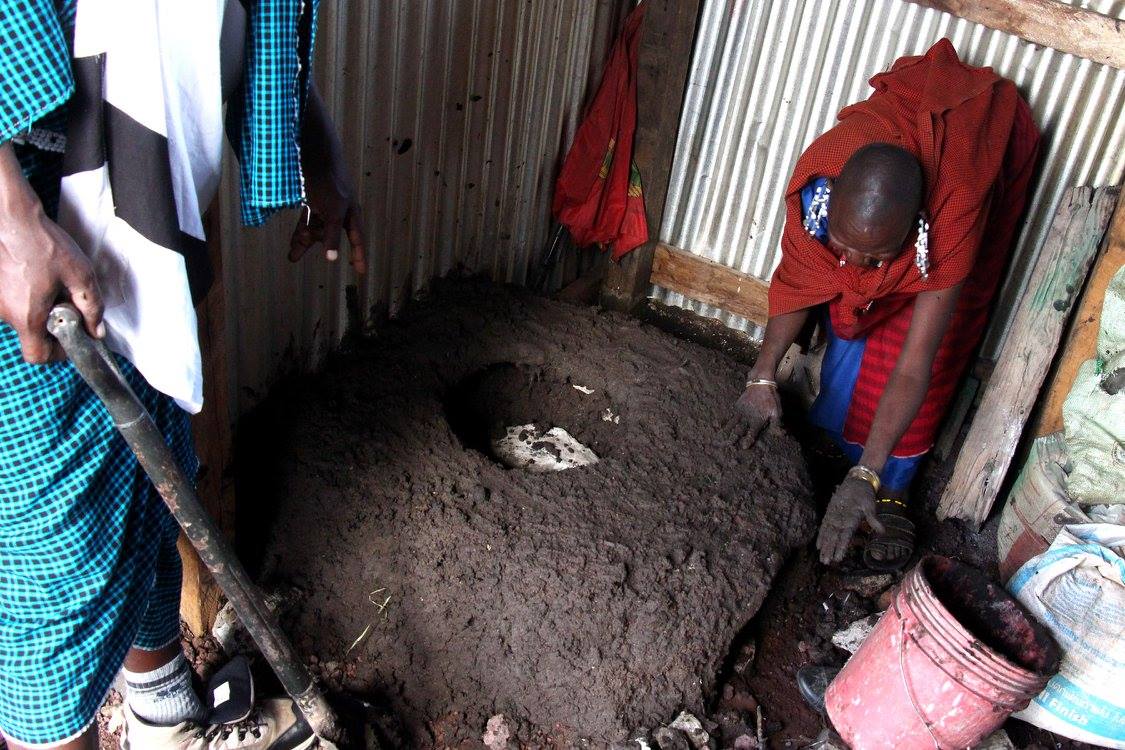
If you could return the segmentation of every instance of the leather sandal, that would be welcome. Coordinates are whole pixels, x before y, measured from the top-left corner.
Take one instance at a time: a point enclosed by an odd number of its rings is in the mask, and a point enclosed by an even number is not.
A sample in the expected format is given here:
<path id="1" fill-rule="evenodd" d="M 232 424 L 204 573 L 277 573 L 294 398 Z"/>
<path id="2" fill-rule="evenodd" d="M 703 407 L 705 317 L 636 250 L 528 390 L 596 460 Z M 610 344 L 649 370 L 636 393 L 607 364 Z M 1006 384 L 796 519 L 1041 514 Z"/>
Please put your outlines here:
<path id="1" fill-rule="evenodd" d="M 884 526 L 884 533 L 872 533 L 863 549 L 863 563 L 871 570 L 882 572 L 897 572 L 903 569 L 913 556 L 915 545 L 915 525 L 907 515 L 906 506 L 900 499 L 882 498 L 876 501 L 877 505 L 876 517 Z M 906 547 L 906 552 L 892 558 L 877 559 L 870 554 L 875 550 L 889 551 L 893 547 Z"/>

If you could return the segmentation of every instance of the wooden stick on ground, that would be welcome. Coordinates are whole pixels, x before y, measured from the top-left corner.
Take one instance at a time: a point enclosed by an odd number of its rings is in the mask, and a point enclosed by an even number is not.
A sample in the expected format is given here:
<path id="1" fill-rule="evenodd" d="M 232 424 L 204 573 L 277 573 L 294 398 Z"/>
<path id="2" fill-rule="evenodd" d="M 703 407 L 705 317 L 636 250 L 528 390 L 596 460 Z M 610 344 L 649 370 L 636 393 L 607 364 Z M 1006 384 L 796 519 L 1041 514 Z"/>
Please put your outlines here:
<path id="1" fill-rule="evenodd" d="M 1025 426 L 1059 345 L 1059 341 L 1104 235 L 1118 195 L 1118 188 L 1073 188 L 1057 211 L 1050 230 L 1007 335 L 996 366 L 939 505 L 938 519 L 958 517 L 978 526 L 986 519 L 998 494 Z"/>

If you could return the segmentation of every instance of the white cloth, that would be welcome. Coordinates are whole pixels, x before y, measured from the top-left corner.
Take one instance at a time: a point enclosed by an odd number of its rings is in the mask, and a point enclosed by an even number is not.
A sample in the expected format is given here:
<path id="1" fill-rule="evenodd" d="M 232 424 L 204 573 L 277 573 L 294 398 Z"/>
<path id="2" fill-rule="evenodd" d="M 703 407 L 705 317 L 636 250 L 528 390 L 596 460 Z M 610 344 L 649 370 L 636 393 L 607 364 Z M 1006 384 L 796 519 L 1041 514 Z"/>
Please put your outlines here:
<path id="1" fill-rule="evenodd" d="M 165 139 L 178 226 L 172 228 L 200 241 L 205 240 L 201 214 L 214 196 L 220 178 L 223 124 L 220 72 L 220 40 L 225 0 L 78 0 L 73 54 L 76 59 L 103 56 L 101 91 L 107 108 Z M 62 177 L 58 220 L 94 261 L 106 305 L 105 320 L 109 347 L 131 360 L 152 386 L 174 398 L 186 410 L 196 414 L 202 407 L 202 372 L 196 320 L 183 253 L 149 240 L 117 214 L 120 208 L 112 191 L 110 170 L 129 156 L 120 149 L 98 167 Z"/>

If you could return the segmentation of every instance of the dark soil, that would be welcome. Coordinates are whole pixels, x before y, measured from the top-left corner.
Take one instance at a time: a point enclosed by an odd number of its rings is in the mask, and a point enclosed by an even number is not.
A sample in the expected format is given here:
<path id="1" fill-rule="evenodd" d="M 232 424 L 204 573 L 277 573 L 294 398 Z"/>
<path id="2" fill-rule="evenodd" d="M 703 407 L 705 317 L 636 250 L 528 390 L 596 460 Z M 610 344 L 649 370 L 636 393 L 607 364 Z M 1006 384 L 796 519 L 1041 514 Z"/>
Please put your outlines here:
<path id="1" fill-rule="evenodd" d="M 744 365 L 629 318 L 552 302 L 518 291 L 472 282 L 450 282 L 384 329 L 378 338 L 334 359 L 321 375 L 283 384 L 239 432 L 241 539 L 264 581 L 295 584 L 306 596 L 286 625 L 320 670 L 345 688 L 390 704 L 414 744 L 446 746 L 479 742 L 487 717 L 503 713 L 525 745 L 571 744 L 586 736 L 599 745 L 668 722 L 682 708 L 702 714 L 715 704 L 731 644 L 753 618 L 791 551 L 809 541 L 814 526 L 810 484 L 801 452 L 792 437 L 773 436 L 742 452 L 721 431 L 743 384 Z M 487 439 L 501 424 L 560 426 L 598 453 L 598 464 L 549 475 L 504 468 L 487 454 Z"/>

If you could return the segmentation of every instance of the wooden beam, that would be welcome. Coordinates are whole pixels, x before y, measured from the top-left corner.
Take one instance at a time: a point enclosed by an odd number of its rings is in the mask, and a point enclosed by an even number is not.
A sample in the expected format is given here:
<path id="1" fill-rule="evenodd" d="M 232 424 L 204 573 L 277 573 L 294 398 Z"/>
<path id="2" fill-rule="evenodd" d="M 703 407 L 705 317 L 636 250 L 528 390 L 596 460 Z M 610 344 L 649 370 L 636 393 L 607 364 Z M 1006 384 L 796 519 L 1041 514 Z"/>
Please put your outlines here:
<path id="1" fill-rule="evenodd" d="M 655 248 L 651 282 L 694 299 L 738 315 L 764 326 L 768 319 L 768 285 L 765 281 L 681 249 L 660 242 Z"/>
<path id="2" fill-rule="evenodd" d="M 943 423 L 942 429 L 934 445 L 932 455 L 937 462 L 943 462 L 951 456 L 973 403 L 981 386 L 981 380 L 970 375 L 962 383 Z"/>
<path id="3" fill-rule="evenodd" d="M 1095 356 L 1102 307 L 1108 286 L 1113 276 L 1125 263 L 1125 201 L 1119 201 L 1106 241 L 1096 260 L 1080 301 L 1077 312 L 1072 320 L 1065 336 L 1062 351 L 1048 380 L 1048 385 L 1031 433 L 1037 437 L 1046 435 L 1063 429 L 1062 406 L 1076 379 L 1079 365 Z"/>
<path id="4" fill-rule="evenodd" d="M 1020 37 L 1030 42 L 1118 68 L 1125 68 L 1125 23 L 1110 16 L 1055 0 L 908 0 L 918 5 L 939 10 L 976 23 Z"/>
<path id="5" fill-rule="evenodd" d="M 641 175 L 650 241 L 627 255 L 618 263 L 611 264 L 602 287 L 601 302 L 604 307 L 621 311 L 631 311 L 646 296 L 667 193 L 699 15 L 699 0 L 645 0 L 648 6 L 642 28 L 638 65 L 638 120 L 634 143 L 634 160 Z"/>
<path id="6" fill-rule="evenodd" d="M 1000 490 L 1027 421 L 1030 416 L 1064 330 L 1102 240 L 1117 199 L 1117 188 L 1073 188 L 1058 210 L 1011 325 L 1003 347 L 938 508 L 938 519 L 958 517 L 979 527 L 987 517 Z"/>
<path id="7" fill-rule="evenodd" d="M 227 537 L 233 541 L 235 526 L 235 502 L 233 476 L 231 471 L 232 451 L 231 413 L 228 395 L 228 370 L 220 241 L 219 203 L 216 198 L 206 219 L 206 232 L 215 281 L 208 295 L 197 307 L 197 313 L 204 379 L 204 407 L 202 412 L 192 418 L 192 427 L 200 468 L 197 478 L 197 491 L 204 506 Z M 181 596 L 181 616 L 195 635 L 209 632 L 221 604 L 222 593 L 182 533 L 178 544 L 183 564 L 183 586 Z"/>

